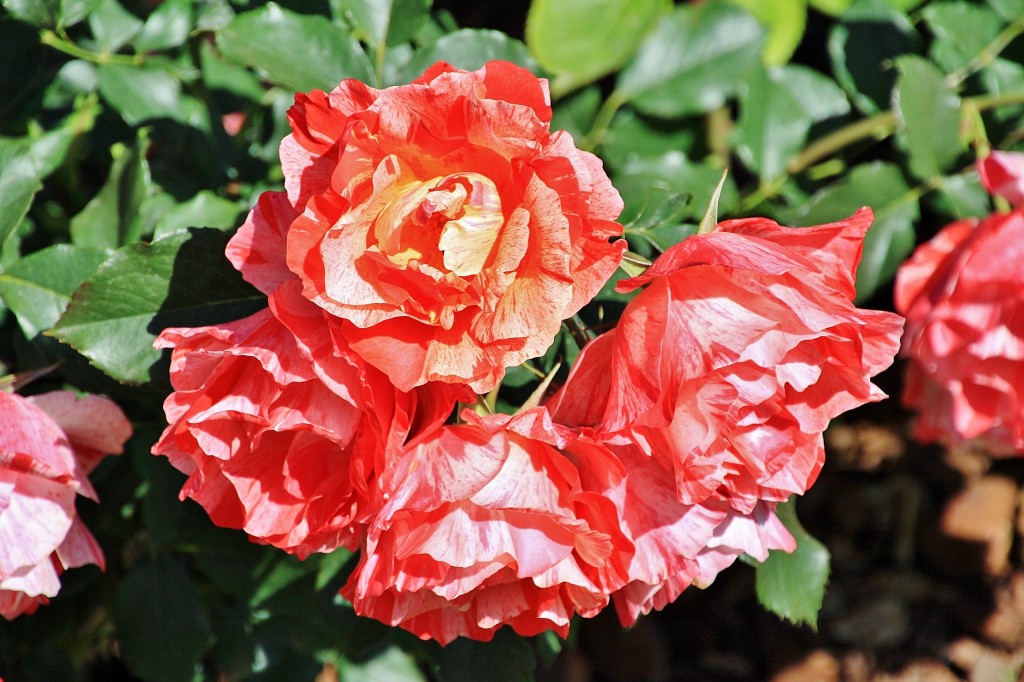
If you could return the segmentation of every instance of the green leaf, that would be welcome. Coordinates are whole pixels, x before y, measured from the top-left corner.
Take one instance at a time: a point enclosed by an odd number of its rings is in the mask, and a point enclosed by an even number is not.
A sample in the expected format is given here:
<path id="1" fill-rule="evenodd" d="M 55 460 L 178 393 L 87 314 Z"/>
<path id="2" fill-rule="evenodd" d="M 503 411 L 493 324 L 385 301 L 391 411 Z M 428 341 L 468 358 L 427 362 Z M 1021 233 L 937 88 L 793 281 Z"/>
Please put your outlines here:
<path id="1" fill-rule="evenodd" d="M 38 27 L 69 27 L 82 20 L 94 9 L 99 0 L 2 0 L 0 4 L 15 18 Z"/>
<path id="2" fill-rule="evenodd" d="M 768 32 L 762 54 L 762 58 L 766 66 L 778 66 L 787 63 L 802 40 L 806 26 L 807 0 L 729 0 L 734 4 L 744 8 L 763 24 Z"/>
<path id="3" fill-rule="evenodd" d="M 204 189 L 189 200 L 174 206 L 162 215 L 154 230 L 154 241 L 176 232 L 184 231 L 191 227 L 207 227 L 226 230 L 236 227 L 238 223 L 237 219 L 241 209 L 237 203 L 222 198 Z"/>
<path id="4" fill-rule="evenodd" d="M 766 561 L 756 567 L 756 593 L 759 601 L 766 609 L 780 617 L 796 624 L 807 623 L 815 630 L 830 571 L 830 556 L 826 547 L 807 532 L 797 520 L 794 497 L 777 507 L 777 514 L 797 542 L 797 549 L 791 554 L 777 550 L 771 551 Z"/>
<path id="5" fill-rule="evenodd" d="M 154 682 L 187 682 L 193 679 L 200 657 L 213 644 L 211 626 L 197 588 L 185 567 L 174 557 L 165 555 L 137 565 L 119 583 L 114 604 L 121 658 L 135 675 Z"/>
<path id="6" fill-rule="evenodd" d="M 392 644 L 382 652 L 367 660 L 358 662 L 343 660 L 339 661 L 339 675 L 347 682 L 425 682 L 428 678 L 419 668 L 414 657 Z M 488 672 L 495 673 L 493 668 Z M 495 679 L 489 675 L 488 679 Z"/>
<path id="7" fill-rule="evenodd" d="M 920 218 L 919 205 L 897 166 L 888 163 L 874 162 L 857 166 L 846 176 L 817 192 L 786 219 L 787 223 L 798 226 L 818 225 L 843 219 L 850 216 L 859 208 L 866 205 L 873 207 L 875 219 L 865 238 L 863 254 L 856 278 L 857 300 L 862 301 L 871 297 L 879 286 L 889 280 L 913 248 L 915 241 L 914 223 Z"/>
<path id="8" fill-rule="evenodd" d="M 588 133 L 594 122 L 602 100 L 600 88 L 596 86 L 587 86 L 557 101 L 554 106 L 551 126 L 551 130 L 567 130 L 576 140 L 580 140 Z"/>
<path id="9" fill-rule="evenodd" d="M 36 194 L 42 188 L 42 180 L 51 173 L 64 161 L 75 132 L 66 126 L 45 134 L 36 140 L 24 138 L 0 138 L 0 243 L 4 242 L 26 215 Z"/>
<path id="10" fill-rule="evenodd" d="M 557 96 L 621 68 L 633 57 L 642 40 L 658 19 L 670 10 L 671 4 L 665 0 L 578 0 L 571 2 L 556 0 L 532 0 L 526 22 L 526 40 L 528 46 L 540 65 L 557 75 L 552 83 L 553 94 Z"/>
<path id="11" fill-rule="evenodd" d="M 179 232 L 151 244 L 137 243 L 120 248 L 75 293 L 68 309 L 49 333 L 77 350 L 99 368 L 118 381 L 140 383 L 150 380 L 151 370 L 162 354 L 151 346 L 160 330 L 172 326 L 199 326 L 239 319 L 265 306 L 267 298 L 245 283 L 224 257 L 223 252 L 229 235 L 218 230 L 194 230 Z"/>
<path id="12" fill-rule="evenodd" d="M 925 195 L 926 204 L 951 220 L 957 220 L 970 217 L 982 217 L 987 215 L 992 211 L 991 198 L 979 181 L 977 173 L 973 172 L 944 177 L 936 190 Z"/>
<path id="13" fill-rule="evenodd" d="M 809 5 L 820 12 L 834 16 L 839 16 L 849 8 L 854 0 L 808 0 Z"/>
<path id="14" fill-rule="evenodd" d="M 86 18 L 96 7 L 99 3 L 99 0 L 61 0 L 61 13 L 60 22 L 61 26 L 65 28 L 77 23 Z"/>
<path id="15" fill-rule="evenodd" d="M 46 90 L 43 101 L 44 108 L 55 109 L 60 109 L 71 105 L 78 96 L 96 91 L 98 83 L 97 69 L 93 64 L 84 60 L 71 60 L 64 64 Z"/>
<path id="16" fill-rule="evenodd" d="M 154 192 L 146 157 L 149 141 L 141 131 L 134 146 L 130 149 L 117 143 L 110 149 L 114 160 L 108 177 L 100 191 L 70 223 L 72 241 L 78 245 L 106 249 L 111 249 L 140 239 L 144 230 L 140 212 L 145 199 Z"/>
<path id="17" fill-rule="evenodd" d="M 860 111 L 870 114 L 890 108 L 890 95 L 897 76 L 890 63 L 898 56 L 919 51 L 922 41 L 909 18 L 903 13 L 893 8 L 884 0 L 858 0 L 843 16 L 840 24 L 834 26 L 829 36 L 828 47 L 837 81 Z"/>
<path id="18" fill-rule="evenodd" d="M 690 198 L 663 188 L 652 188 L 647 197 L 647 203 L 631 213 L 631 217 L 624 225 L 624 232 L 633 250 L 646 257 L 653 257 L 696 232 L 697 225 L 683 222 L 684 218 L 692 213 Z"/>
<path id="19" fill-rule="evenodd" d="M 610 167 L 617 170 L 634 161 L 644 159 L 650 160 L 660 158 L 669 150 L 687 153 L 704 134 L 704 128 L 694 119 L 669 122 L 660 119 L 642 116 L 629 106 L 618 111 L 610 126 L 601 149 L 601 156 Z"/>
<path id="20" fill-rule="evenodd" d="M 144 52 L 163 50 L 181 45 L 186 41 L 193 27 L 193 0 L 163 0 L 146 20 L 134 41 L 134 46 L 137 51 Z"/>
<path id="21" fill-rule="evenodd" d="M 759 65 L 764 32 L 756 20 L 744 11 L 720 3 L 704 3 L 678 7 L 673 14 L 662 19 L 654 30 L 644 41 L 635 60 L 625 67 L 618 77 L 617 91 L 643 113 L 666 117 L 674 117 L 709 111 L 722 105 L 726 99 L 736 93 L 745 80 Z"/>
<path id="22" fill-rule="evenodd" d="M 136 67 L 118 64 L 104 64 L 98 67 L 98 86 L 100 94 L 120 114 L 126 123 L 133 126 L 150 119 L 165 118 L 179 120 L 183 118 L 181 103 L 181 85 L 178 79 L 163 69 L 151 67 Z"/>
<path id="23" fill-rule="evenodd" d="M 438 667 L 437 674 L 441 682 L 460 682 L 464 680 L 486 680 L 490 682 L 527 682 L 534 680 L 537 664 L 535 652 L 526 640 L 507 628 L 501 628 L 489 644 L 462 638 L 453 641 L 433 658 Z"/>
<path id="24" fill-rule="evenodd" d="M 741 112 L 735 131 L 735 140 L 739 156 L 748 167 L 756 171 L 763 181 L 768 181 L 781 173 L 790 159 L 802 147 L 813 122 L 802 103 L 789 88 L 781 83 L 785 73 L 781 68 L 768 71 L 762 71 L 751 78 L 745 94 L 741 101 Z"/>
<path id="25" fill-rule="evenodd" d="M 429 15 L 431 0 L 336 0 L 337 8 L 346 21 L 358 30 L 371 47 L 376 47 L 382 44 L 395 45 L 407 42 L 413 39 Z"/>
<path id="26" fill-rule="evenodd" d="M 722 168 L 692 162 L 681 152 L 669 151 L 657 158 L 637 159 L 627 164 L 615 174 L 614 181 L 624 200 L 626 207 L 621 217 L 622 221 L 629 221 L 643 208 L 650 205 L 653 196 L 667 192 L 683 197 L 692 196 L 681 216 L 699 220 L 709 204 L 722 173 Z M 720 214 L 728 215 L 735 211 L 738 205 L 738 192 L 731 176 L 724 185 L 720 206 Z"/>
<path id="27" fill-rule="evenodd" d="M 129 12 L 116 0 L 100 0 L 88 18 L 88 23 L 94 37 L 103 51 L 110 52 L 116 52 L 133 38 L 143 26 L 143 22 Z"/>
<path id="28" fill-rule="evenodd" d="M 906 56 L 896 61 L 900 74 L 893 96 L 893 108 L 900 122 L 898 134 L 909 155 L 909 169 L 916 178 L 927 180 L 937 176 L 949 168 L 962 152 L 964 146 L 958 142 L 960 126 L 960 99 L 947 82 L 943 74 L 931 63 L 920 57 Z"/>
<path id="29" fill-rule="evenodd" d="M 722 191 L 728 176 L 728 168 L 723 170 L 720 180 L 716 185 L 706 210 L 698 226 L 698 233 L 703 234 L 707 234 L 714 230 L 719 221 L 718 219 L 719 205 L 721 198 Z"/>
<path id="30" fill-rule="evenodd" d="M 481 68 L 486 62 L 493 60 L 506 60 L 536 72 L 536 64 L 523 43 L 495 30 L 463 29 L 443 36 L 430 46 L 417 51 L 410 62 L 399 72 L 403 82 L 408 82 L 418 77 L 430 66 L 439 61 L 445 61 L 459 69 L 474 70 Z"/>
<path id="31" fill-rule="evenodd" d="M 295 91 L 309 91 L 315 89 L 330 91 L 344 78 L 355 78 L 365 82 L 369 80 L 370 72 L 369 63 L 358 41 L 344 29 L 322 16 L 300 15 L 271 2 L 264 7 L 238 15 L 217 36 L 217 45 L 229 59 L 260 69 L 271 81 Z"/>
<path id="32" fill-rule="evenodd" d="M 849 112 L 849 105 L 843 92 L 830 79 L 806 67 L 789 65 L 759 72 L 751 78 L 741 102 L 740 114 L 735 131 L 735 141 L 739 156 L 748 167 L 756 171 L 762 180 L 767 181 L 782 173 L 790 159 L 802 148 L 813 123 Z"/>
<path id="33" fill-rule="evenodd" d="M 33 253 L 17 261 L 0 274 L 0 297 L 17 318 L 20 326 L 26 337 L 30 339 L 55 324 L 67 306 L 73 293 L 99 266 L 106 258 L 106 253 L 101 250 L 64 244 L 57 244 Z"/>
<path id="34" fill-rule="evenodd" d="M 781 70 L 780 85 L 788 89 L 795 99 L 800 102 L 807 114 L 816 123 L 833 117 L 845 115 L 850 112 L 850 104 L 844 92 L 834 81 L 817 71 L 801 65 L 788 65 Z"/>
<path id="35" fill-rule="evenodd" d="M 2 0 L 2 6 L 15 18 L 38 27 L 53 27 L 57 26 L 60 10 L 60 0 Z"/>
<path id="36" fill-rule="evenodd" d="M 1024 15 L 1024 0 L 988 0 L 988 4 L 1006 21 L 1015 21 Z"/>
<path id="37" fill-rule="evenodd" d="M 200 65 L 203 81 L 208 89 L 220 89 L 250 100 L 257 101 L 261 100 L 266 91 L 264 87 L 252 71 L 244 67 L 228 62 L 221 57 L 215 47 L 207 42 L 202 42 L 199 49 Z"/>
<path id="38" fill-rule="evenodd" d="M 1003 26 L 1003 21 L 997 13 L 984 6 L 959 2 L 939 2 L 930 4 L 922 9 L 921 14 L 934 38 L 929 48 L 929 55 L 944 72 L 951 72 L 963 66 L 985 49 L 999 33 Z"/>

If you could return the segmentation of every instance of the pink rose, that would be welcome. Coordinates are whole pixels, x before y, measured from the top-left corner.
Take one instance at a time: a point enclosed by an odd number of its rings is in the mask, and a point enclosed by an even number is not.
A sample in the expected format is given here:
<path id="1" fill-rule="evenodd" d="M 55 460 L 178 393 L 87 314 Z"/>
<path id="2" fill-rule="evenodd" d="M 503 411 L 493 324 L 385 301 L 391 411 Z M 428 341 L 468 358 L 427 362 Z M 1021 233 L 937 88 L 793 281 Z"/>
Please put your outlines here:
<path id="1" fill-rule="evenodd" d="M 470 73 L 439 62 L 412 84 L 379 90 L 348 79 L 329 93 L 298 94 L 289 115 L 293 132 L 280 145 L 287 194 L 264 195 L 228 250 L 243 275 L 267 293 L 288 276 L 300 279 L 303 295 L 337 320 L 351 349 L 405 391 L 431 381 L 467 384 L 481 394 L 499 383 L 506 368 L 545 353 L 562 323 L 593 297 L 615 269 L 622 255 L 621 226 L 615 221 L 623 205 L 596 156 L 576 149 L 568 133 L 550 131 L 551 110 L 546 82 L 515 65 L 496 61 Z M 286 255 L 287 276 L 273 263 Z"/>
<path id="2" fill-rule="evenodd" d="M 871 210 L 864 209 L 843 222 L 815 227 L 789 229 L 763 218 L 724 221 L 710 234 L 692 236 L 666 251 L 642 276 L 619 283 L 621 291 L 647 285 L 625 308 L 617 328 L 586 348 L 572 371 L 590 379 L 570 381 L 553 412 L 561 423 L 593 426 L 602 436 L 624 435 L 674 469 L 679 501 L 692 505 L 717 495 L 725 495 L 736 510 L 748 514 L 760 500 L 780 501 L 805 491 L 813 482 L 825 458 L 821 435 L 831 419 L 850 408 L 886 397 L 869 379 L 891 364 L 898 347 L 902 319 L 891 313 L 863 310 L 853 306 L 854 278 L 863 237 L 871 221 Z"/>
<path id="3" fill-rule="evenodd" d="M 337 337 L 324 312 L 300 296 L 297 281 L 290 281 L 271 300 L 271 308 L 233 323 L 198 328 L 166 329 L 157 340 L 158 347 L 173 347 L 171 378 L 175 390 L 164 403 L 169 425 L 152 452 L 164 455 L 189 478 L 180 494 L 201 503 L 217 525 L 244 529 L 255 541 L 271 544 L 303 557 L 341 547 L 356 548 L 374 508 L 370 505 L 386 448 L 414 442 L 419 429 L 430 429 L 448 416 L 458 395 L 453 387 L 432 385 L 407 393 L 396 391 L 384 375 L 359 360 Z"/>
<path id="4" fill-rule="evenodd" d="M 444 427 L 394 459 L 382 481 L 382 506 L 370 522 L 360 563 L 342 592 L 358 613 L 404 628 L 424 639 L 433 638 L 444 644 L 461 635 L 488 642 L 498 628 L 507 624 L 520 634 L 531 635 L 551 629 L 565 637 L 572 615 L 593 616 L 608 604 L 610 593 L 624 585 L 632 545 L 623 534 L 614 505 L 598 490 L 584 490 L 577 467 L 560 449 L 575 437 L 567 430 L 546 422 L 543 407 L 516 417 L 498 415 L 465 425 Z"/>
<path id="5" fill-rule="evenodd" d="M 614 597 L 622 621 L 630 623 L 641 613 L 666 605 L 689 584 L 705 585 L 744 552 L 763 561 L 769 549 L 793 550 L 793 540 L 774 513 L 775 503 L 808 490 L 825 461 L 822 434 L 830 419 L 853 407 L 886 397 L 869 379 L 893 362 L 903 321 L 892 313 L 861 310 L 853 306 L 855 270 L 872 213 L 864 208 L 847 221 L 811 228 L 788 229 L 766 219 L 727 220 L 710 234 L 693 236 L 666 251 L 642 276 L 619 283 L 623 291 L 647 285 L 625 308 L 617 327 L 593 341 L 580 354 L 567 381 L 548 405 L 556 422 L 581 429 L 607 444 L 627 469 L 626 482 L 651 503 L 648 515 L 636 515 L 649 531 L 626 527 L 637 548 L 629 585 Z M 672 530 L 685 517 L 685 533 Z"/>
<path id="6" fill-rule="evenodd" d="M 895 291 L 896 309 L 908 318 L 902 353 L 908 361 L 902 402 L 920 412 L 914 435 L 920 440 L 955 446 L 977 439 L 997 455 L 1024 453 L 1024 267 L 1024 212 L 1018 209 L 1008 214 L 994 214 L 982 220 L 961 220 L 945 227 L 930 241 L 921 245 L 898 272 Z"/>
<path id="7" fill-rule="evenodd" d="M 994 151 L 978 163 L 978 169 L 981 181 L 990 194 L 1002 196 L 1015 208 L 1024 208 L 1024 153 Z"/>
<path id="8" fill-rule="evenodd" d="M 107 398 L 92 396 L 79 399 L 70 391 L 56 391 L 26 398 L 0 391 L 0 614 L 9 620 L 23 613 L 31 613 L 58 593 L 61 573 L 66 569 L 88 564 L 105 565 L 102 550 L 76 514 L 75 497 L 80 494 L 95 500 L 96 495 L 86 476 L 105 454 L 121 454 L 124 442 L 131 436 L 131 426 L 119 408 Z"/>

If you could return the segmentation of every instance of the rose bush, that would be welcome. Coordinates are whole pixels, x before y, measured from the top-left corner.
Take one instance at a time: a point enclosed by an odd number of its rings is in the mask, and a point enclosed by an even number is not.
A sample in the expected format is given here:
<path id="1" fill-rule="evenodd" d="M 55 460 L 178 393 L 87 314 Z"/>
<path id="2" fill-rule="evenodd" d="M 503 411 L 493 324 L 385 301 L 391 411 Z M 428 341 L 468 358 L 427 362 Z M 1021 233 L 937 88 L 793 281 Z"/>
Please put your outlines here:
<path id="1" fill-rule="evenodd" d="M 76 495 L 97 499 L 87 476 L 105 454 L 121 454 L 125 441 L 131 436 L 131 426 L 120 409 L 110 400 L 96 396 L 78 398 L 71 391 L 56 391 L 25 398 L 15 394 L 0 391 L 0 615 L 9 620 L 23 613 L 31 613 L 59 592 L 61 573 L 66 569 L 91 564 L 105 567 L 102 550 L 75 512 Z"/>
<path id="2" fill-rule="evenodd" d="M 898 272 L 895 291 L 896 309 L 908 318 L 902 353 L 907 359 L 906 377 L 902 401 L 919 412 L 914 434 L 919 440 L 957 446 L 976 440 L 996 454 L 1024 453 L 1024 270 L 1020 267 L 1024 254 L 1024 195 L 1019 190 L 1024 182 L 1024 155 L 996 152 L 978 164 L 987 190 L 999 194 L 1016 206 L 1010 213 L 995 213 L 983 219 L 965 219 L 946 226 L 934 238 L 920 246 Z"/>
<path id="3" fill-rule="evenodd" d="M 269 309 L 235 323 L 163 331 L 157 345 L 173 348 L 167 430 L 154 448 L 190 477 L 180 495 L 198 500 L 217 524 L 244 529 L 253 539 L 299 555 L 360 548 L 360 561 L 342 592 L 357 612 L 445 643 L 461 635 L 488 641 L 503 624 L 527 636 L 551 629 L 565 636 L 572 616 L 592 617 L 613 600 L 624 624 L 673 600 L 689 585 L 705 586 L 743 553 L 763 561 L 772 549 L 794 550 L 795 541 L 775 514 L 775 504 L 808 489 L 823 464 L 822 432 L 832 417 L 883 395 L 869 379 L 891 363 L 902 323 L 897 315 L 854 308 L 854 275 L 871 214 L 867 208 L 841 223 L 794 230 L 765 219 L 730 221 L 668 249 L 644 274 L 619 284 L 623 293 L 644 287 L 627 306 L 616 328 L 586 346 L 564 385 L 549 403 L 510 416 L 462 412 L 460 424 L 444 424 L 455 406 L 500 383 L 506 366 L 546 353 L 562 320 L 588 302 L 620 260 L 618 199 L 593 156 L 577 151 L 565 133 L 549 134 L 546 85 L 517 67 L 493 61 L 476 73 L 437 65 L 411 85 L 381 91 L 347 80 L 330 94 L 298 95 L 289 115 L 293 132 L 281 145 L 287 192 L 265 193 L 226 249 L 233 266 L 268 297 Z"/>
<path id="4" fill-rule="evenodd" d="M 280 279 L 262 272 L 268 253 L 286 254 L 287 266 L 302 283 L 302 294 L 343 323 L 337 327 L 352 349 L 406 391 L 432 380 L 466 384 L 486 393 L 500 381 L 506 368 L 545 353 L 563 320 L 576 312 L 597 293 L 619 263 L 625 243 L 608 241 L 623 230 L 615 220 L 623 205 L 596 156 L 576 149 L 568 132 L 550 133 L 551 110 L 546 81 L 508 62 L 492 62 L 470 73 L 439 62 L 411 84 L 379 90 L 349 79 L 329 93 L 298 94 L 289 115 L 292 132 L 280 145 L 287 193 L 264 195 L 231 247 L 232 258 L 248 279 L 270 295 Z"/>

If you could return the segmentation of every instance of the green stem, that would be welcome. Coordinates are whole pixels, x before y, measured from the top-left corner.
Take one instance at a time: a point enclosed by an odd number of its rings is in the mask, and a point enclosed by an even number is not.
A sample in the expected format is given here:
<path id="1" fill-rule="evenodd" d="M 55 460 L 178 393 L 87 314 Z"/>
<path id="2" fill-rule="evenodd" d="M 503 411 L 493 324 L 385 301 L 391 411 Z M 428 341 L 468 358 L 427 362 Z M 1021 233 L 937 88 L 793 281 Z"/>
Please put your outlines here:
<path id="1" fill-rule="evenodd" d="M 878 140 L 886 138 L 895 131 L 897 120 L 894 112 L 886 111 L 858 121 L 843 127 L 823 137 L 806 147 L 787 164 L 786 172 L 790 175 L 796 174 L 854 143 L 872 137 Z"/>
<path id="2" fill-rule="evenodd" d="M 106 52 L 98 53 L 86 49 L 48 29 L 44 29 L 39 32 L 42 44 L 47 45 L 70 56 L 99 64 L 119 64 L 131 66 L 137 66 L 143 63 L 143 57 L 140 53 L 134 56 L 123 55 Z"/>
<path id="3" fill-rule="evenodd" d="M 563 321 L 574 340 L 578 348 L 582 350 L 589 341 L 590 337 L 587 327 L 580 317 L 575 314 Z"/>
<path id="4" fill-rule="evenodd" d="M 898 120 L 895 111 L 885 111 L 847 125 L 815 141 L 806 147 L 788 163 L 785 171 L 777 177 L 767 182 L 743 199 L 741 211 L 751 211 L 763 202 L 774 197 L 789 178 L 830 157 L 852 144 L 873 138 L 877 141 L 887 138 L 897 130 Z M 969 110 L 973 107 L 977 112 L 981 112 L 1013 104 L 1024 104 L 1024 89 L 999 94 L 974 96 L 963 100 L 962 107 Z"/>
<path id="5" fill-rule="evenodd" d="M 999 55 L 1010 43 L 1024 32 L 1024 17 L 1021 17 L 1003 30 L 980 52 L 968 62 L 948 76 L 948 82 L 955 88 L 972 75 L 994 61 Z"/>
<path id="6" fill-rule="evenodd" d="M 611 123 L 616 113 L 628 100 L 618 91 L 613 91 L 602 105 L 596 116 L 591 129 L 582 142 L 582 147 L 589 151 L 594 152 L 601 147 L 605 140 Z"/>

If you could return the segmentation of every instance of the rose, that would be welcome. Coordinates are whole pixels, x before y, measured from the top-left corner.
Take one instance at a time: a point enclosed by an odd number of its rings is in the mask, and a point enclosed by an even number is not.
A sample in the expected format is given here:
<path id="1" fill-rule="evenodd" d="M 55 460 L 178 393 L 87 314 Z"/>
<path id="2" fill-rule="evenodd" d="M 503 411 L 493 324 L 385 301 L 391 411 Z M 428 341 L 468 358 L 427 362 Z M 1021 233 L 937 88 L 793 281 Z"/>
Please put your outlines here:
<path id="1" fill-rule="evenodd" d="M 902 353 L 907 359 L 903 403 L 919 411 L 914 436 L 924 442 L 938 441 L 954 447 L 976 439 L 997 456 L 1024 452 L 1024 268 L 1024 213 L 1019 208 L 1010 213 L 959 221 L 945 227 L 931 240 L 921 245 L 898 272 L 895 290 L 896 309 L 908 318 Z"/>
<path id="2" fill-rule="evenodd" d="M 301 280 L 303 295 L 343 323 L 340 328 L 351 349 L 383 372 L 403 391 L 433 380 L 467 384 L 481 394 L 499 383 L 506 368 L 545 353 L 563 321 L 594 296 L 622 258 L 623 241 L 608 243 L 623 230 L 615 220 L 623 205 L 595 156 L 575 148 L 569 133 L 548 131 L 551 117 L 547 83 L 507 62 L 492 62 L 470 73 L 439 62 L 412 84 L 380 90 L 346 79 L 330 93 L 299 94 L 288 116 L 293 132 L 281 142 L 281 157 L 287 195 L 264 195 L 228 250 L 244 276 L 269 294 L 284 276 L 275 268 L 268 279 L 265 266 L 287 250 L 287 267 Z"/>
<path id="3" fill-rule="evenodd" d="M 98 396 L 79 398 L 69 391 L 56 391 L 26 398 L 0 391 L 0 614 L 9 620 L 23 613 L 31 613 L 58 593 L 63 570 L 88 564 L 104 565 L 102 550 L 76 514 L 75 497 L 80 494 L 95 500 L 96 495 L 86 476 L 105 454 L 121 454 L 124 442 L 131 436 L 131 426 L 121 411 L 113 402 Z"/>
<path id="4" fill-rule="evenodd" d="M 1024 153 L 994 151 L 978 163 L 978 169 L 981 181 L 990 194 L 1002 196 L 1015 208 L 1021 208 L 1024 204 Z"/>
<path id="5" fill-rule="evenodd" d="M 795 541 L 774 513 L 774 503 L 759 502 L 747 513 L 736 512 L 725 500 L 711 498 L 700 504 L 683 504 L 677 498 L 673 473 L 663 461 L 649 456 L 632 442 L 598 443 L 587 432 L 566 448 L 566 453 L 578 468 L 584 489 L 597 491 L 614 505 L 620 529 L 632 543 L 633 549 L 626 573 L 628 582 L 611 595 L 622 625 L 631 626 L 640 615 L 671 603 L 690 585 L 705 587 L 711 584 L 718 574 L 744 553 L 763 562 L 771 549 L 794 551 Z"/>
<path id="6" fill-rule="evenodd" d="M 593 616 L 607 605 L 610 593 L 624 585 L 632 546 L 622 532 L 615 506 L 598 490 L 584 490 L 574 463 L 561 451 L 575 435 L 547 421 L 542 407 L 512 417 L 497 415 L 469 424 L 443 427 L 397 457 L 382 479 L 383 503 L 369 525 L 360 562 L 341 594 L 351 601 L 357 613 L 405 628 L 424 639 L 433 638 L 444 644 L 461 635 L 486 642 L 506 623 L 523 636 L 551 630 L 566 636 L 572 615 Z"/>
<path id="7" fill-rule="evenodd" d="M 759 504 L 748 514 L 737 513 L 720 500 L 703 505 L 682 505 L 676 498 L 672 473 L 632 444 L 604 444 L 586 434 L 554 423 L 545 407 L 536 407 L 513 416 L 497 415 L 480 418 L 465 410 L 463 415 L 471 424 L 444 427 L 399 456 L 382 480 L 383 505 L 369 524 L 361 561 L 342 592 L 358 612 L 444 644 L 461 635 L 488 641 L 503 624 L 526 636 L 550 629 L 565 637 L 572 616 L 593 617 L 613 598 L 623 624 L 632 624 L 640 614 L 670 602 L 691 582 L 703 586 L 744 552 L 764 561 L 770 548 L 792 550 L 795 542 L 766 503 Z"/>
<path id="8" fill-rule="evenodd" d="M 593 426 L 600 438 L 626 437 L 674 470 L 679 501 L 696 505 L 717 496 L 726 499 L 737 512 L 750 513 L 761 500 L 780 501 L 805 491 L 813 482 L 824 460 L 822 433 L 831 419 L 856 405 L 886 397 L 869 379 L 893 362 L 903 320 L 891 313 L 863 310 L 853 307 L 854 276 L 864 234 L 871 222 L 871 210 L 863 209 L 849 219 L 833 224 L 798 229 L 786 228 L 764 218 L 721 222 L 711 234 L 693 236 L 668 249 L 642 276 L 619 283 L 622 292 L 647 285 L 625 308 L 617 328 L 585 348 L 573 370 L 576 375 L 551 407 L 556 419 L 565 424 Z"/>
<path id="9" fill-rule="evenodd" d="M 692 236 L 663 253 L 642 276 L 619 283 L 620 292 L 646 286 L 627 305 L 616 327 L 585 346 L 565 383 L 548 405 L 555 420 L 605 443 L 625 468 L 624 485 L 632 495 L 612 494 L 635 549 L 629 583 L 613 596 L 621 620 L 628 625 L 643 613 L 671 602 L 690 584 L 705 586 L 744 552 L 763 562 L 769 549 L 793 550 L 796 543 L 775 514 L 776 503 L 808 490 L 825 460 L 822 433 L 831 418 L 857 405 L 885 397 L 869 379 L 890 364 L 897 349 L 902 320 L 892 313 L 860 310 L 853 306 L 855 270 L 872 213 L 864 208 L 845 222 L 791 230 L 763 218 L 721 222 L 710 234 Z"/>
<path id="10" fill-rule="evenodd" d="M 344 344 L 340 345 L 322 311 L 301 297 L 298 282 L 292 280 L 279 288 L 269 308 L 240 321 L 207 327 L 166 329 L 157 340 L 158 347 L 173 347 L 171 377 L 175 390 L 164 403 L 169 425 L 153 448 L 189 477 L 180 494 L 201 503 L 217 525 L 244 529 L 253 539 L 300 555 L 357 547 L 373 507 L 374 487 L 386 450 L 415 440 L 419 429 L 428 430 L 448 416 L 459 393 L 452 387 L 433 384 L 408 393 L 396 391 L 383 374 L 362 362 Z"/>

